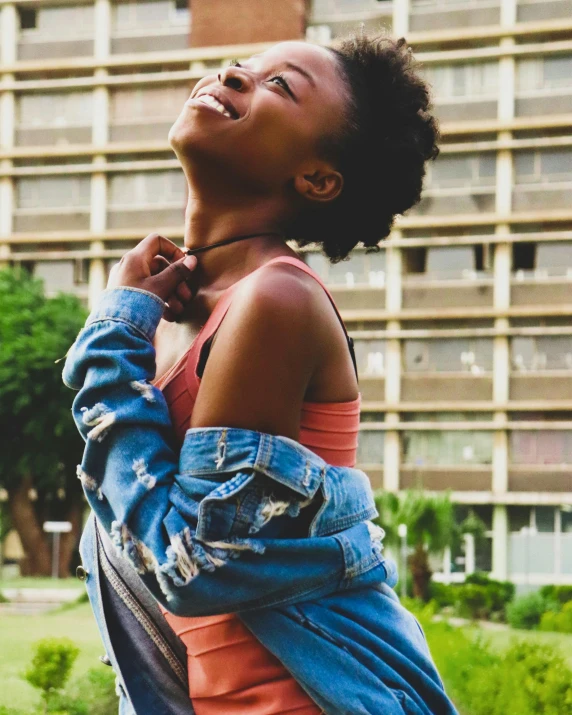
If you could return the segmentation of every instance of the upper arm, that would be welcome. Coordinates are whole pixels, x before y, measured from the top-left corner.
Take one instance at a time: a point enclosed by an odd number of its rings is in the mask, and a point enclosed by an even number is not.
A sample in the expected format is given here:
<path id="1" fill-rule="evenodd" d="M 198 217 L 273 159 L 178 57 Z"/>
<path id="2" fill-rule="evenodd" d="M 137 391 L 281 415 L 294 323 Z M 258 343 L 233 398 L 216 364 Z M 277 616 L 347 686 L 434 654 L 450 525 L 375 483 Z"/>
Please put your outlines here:
<path id="1" fill-rule="evenodd" d="M 191 427 L 226 426 L 255 430 L 298 439 L 301 407 L 307 387 L 318 362 L 318 346 L 312 326 L 315 313 L 315 294 L 302 274 L 274 265 L 271 269 L 260 271 L 237 290 L 230 307 L 218 330 L 210 351 L 193 411 Z"/>

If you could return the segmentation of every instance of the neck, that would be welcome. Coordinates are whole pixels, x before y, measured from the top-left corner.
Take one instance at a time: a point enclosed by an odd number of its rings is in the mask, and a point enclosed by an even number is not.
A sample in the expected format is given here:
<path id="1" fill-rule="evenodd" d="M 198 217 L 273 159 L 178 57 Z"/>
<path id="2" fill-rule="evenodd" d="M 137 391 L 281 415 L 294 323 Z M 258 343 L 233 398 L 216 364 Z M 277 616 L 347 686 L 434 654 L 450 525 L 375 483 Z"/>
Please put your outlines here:
<path id="1" fill-rule="evenodd" d="M 221 201 L 220 193 L 213 202 L 199 196 L 190 189 L 185 219 L 185 247 L 192 249 L 208 246 L 238 235 L 257 234 L 261 235 L 242 241 L 214 248 L 197 254 L 199 275 L 197 275 L 199 286 L 225 289 L 275 256 L 280 255 L 295 255 L 280 236 L 274 235 L 283 233 L 283 227 L 276 218 L 277 207 L 267 200 L 246 202 L 243 195 L 239 203 L 231 200 Z"/>

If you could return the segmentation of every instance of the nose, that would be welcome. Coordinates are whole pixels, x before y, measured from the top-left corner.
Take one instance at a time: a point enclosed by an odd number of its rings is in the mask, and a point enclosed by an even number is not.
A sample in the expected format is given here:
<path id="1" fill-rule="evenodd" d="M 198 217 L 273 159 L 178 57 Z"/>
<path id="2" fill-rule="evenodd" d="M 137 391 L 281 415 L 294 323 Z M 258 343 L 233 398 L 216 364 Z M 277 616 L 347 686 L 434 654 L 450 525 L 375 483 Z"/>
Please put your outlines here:
<path id="1" fill-rule="evenodd" d="M 234 66 L 229 66 L 217 75 L 219 81 L 223 86 L 227 86 L 237 91 L 247 91 L 251 83 L 251 80 L 248 74 L 241 68 Z"/>

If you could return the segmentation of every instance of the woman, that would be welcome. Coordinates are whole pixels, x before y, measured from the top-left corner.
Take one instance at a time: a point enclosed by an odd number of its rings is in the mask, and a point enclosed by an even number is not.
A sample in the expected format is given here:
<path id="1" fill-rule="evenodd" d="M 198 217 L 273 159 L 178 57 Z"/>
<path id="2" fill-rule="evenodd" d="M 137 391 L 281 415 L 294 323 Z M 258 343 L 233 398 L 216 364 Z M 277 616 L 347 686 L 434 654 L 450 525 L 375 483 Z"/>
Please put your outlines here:
<path id="1" fill-rule="evenodd" d="M 344 258 L 359 241 L 372 247 L 388 234 L 395 216 L 419 201 L 425 162 L 436 155 L 437 127 L 428 110 L 428 90 L 418 75 L 405 41 L 361 36 L 330 49 L 299 42 L 282 43 L 197 84 L 169 135 L 189 184 L 184 246 L 200 258 L 188 257 L 167 240 L 153 234 L 125 257 L 110 279 L 110 287 L 69 355 L 64 374 L 67 384 L 80 389 L 73 413 L 87 444 L 79 475 L 98 520 L 162 606 L 165 618 L 186 645 L 192 713 L 215 713 L 452 713 L 418 627 L 392 596 L 393 566 L 382 558 L 379 532 L 368 521 L 376 514 L 364 474 L 354 469 L 360 402 L 351 342 L 324 286 L 285 243 L 285 238 L 318 243 L 332 260 Z M 128 694 L 123 701 L 124 712 L 170 712 L 164 702 L 150 706 L 153 689 L 127 682 L 118 638 L 111 649 Z M 179 460 L 173 454 L 168 407 L 181 452 Z M 117 624 L 107 613 L 104 639 Z M 150 345 L 165 304 L 168 322 L 163 321 Z M 102 567 L 103 578 L 113 580 L 113 571 Z M 105 594 L 96 594 L 105 611 Z"/>

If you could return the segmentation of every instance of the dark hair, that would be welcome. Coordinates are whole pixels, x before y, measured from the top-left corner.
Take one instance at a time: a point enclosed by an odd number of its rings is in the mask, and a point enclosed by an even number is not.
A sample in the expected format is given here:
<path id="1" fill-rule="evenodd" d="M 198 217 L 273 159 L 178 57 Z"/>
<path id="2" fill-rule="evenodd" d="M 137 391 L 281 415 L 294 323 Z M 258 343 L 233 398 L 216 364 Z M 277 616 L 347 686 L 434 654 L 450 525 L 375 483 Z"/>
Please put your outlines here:
<path id="1" fill-rule="evenodd" d="M 418 66 L 404 37 L 396 40 L 384 35 L 369 37 L 362 33 L 343 40 L 330 50 L 339 60 L 340 75 L 349 87 L 349 98 L 343 130 L 336 135 L 323 138 L 320 143 L 320 152 L 323 157 L 333 161 L 344 178 L 344 187 L 339 197 L 327 204 L 305 209 L 289 228 L 289 236 L 301 246 L 313 243 L 321 244 L 324 253 L 334 262 L 344 259 L 359 242 L 370 248 L 377 247 L 379 241 L 389 235 L 396 215 L 401 214 L 420 201 L 426 161 L 437 157 L 439 133 L 437 122 L 430 112 L 431 105 L 428 84 L 417 74 Z"/>

